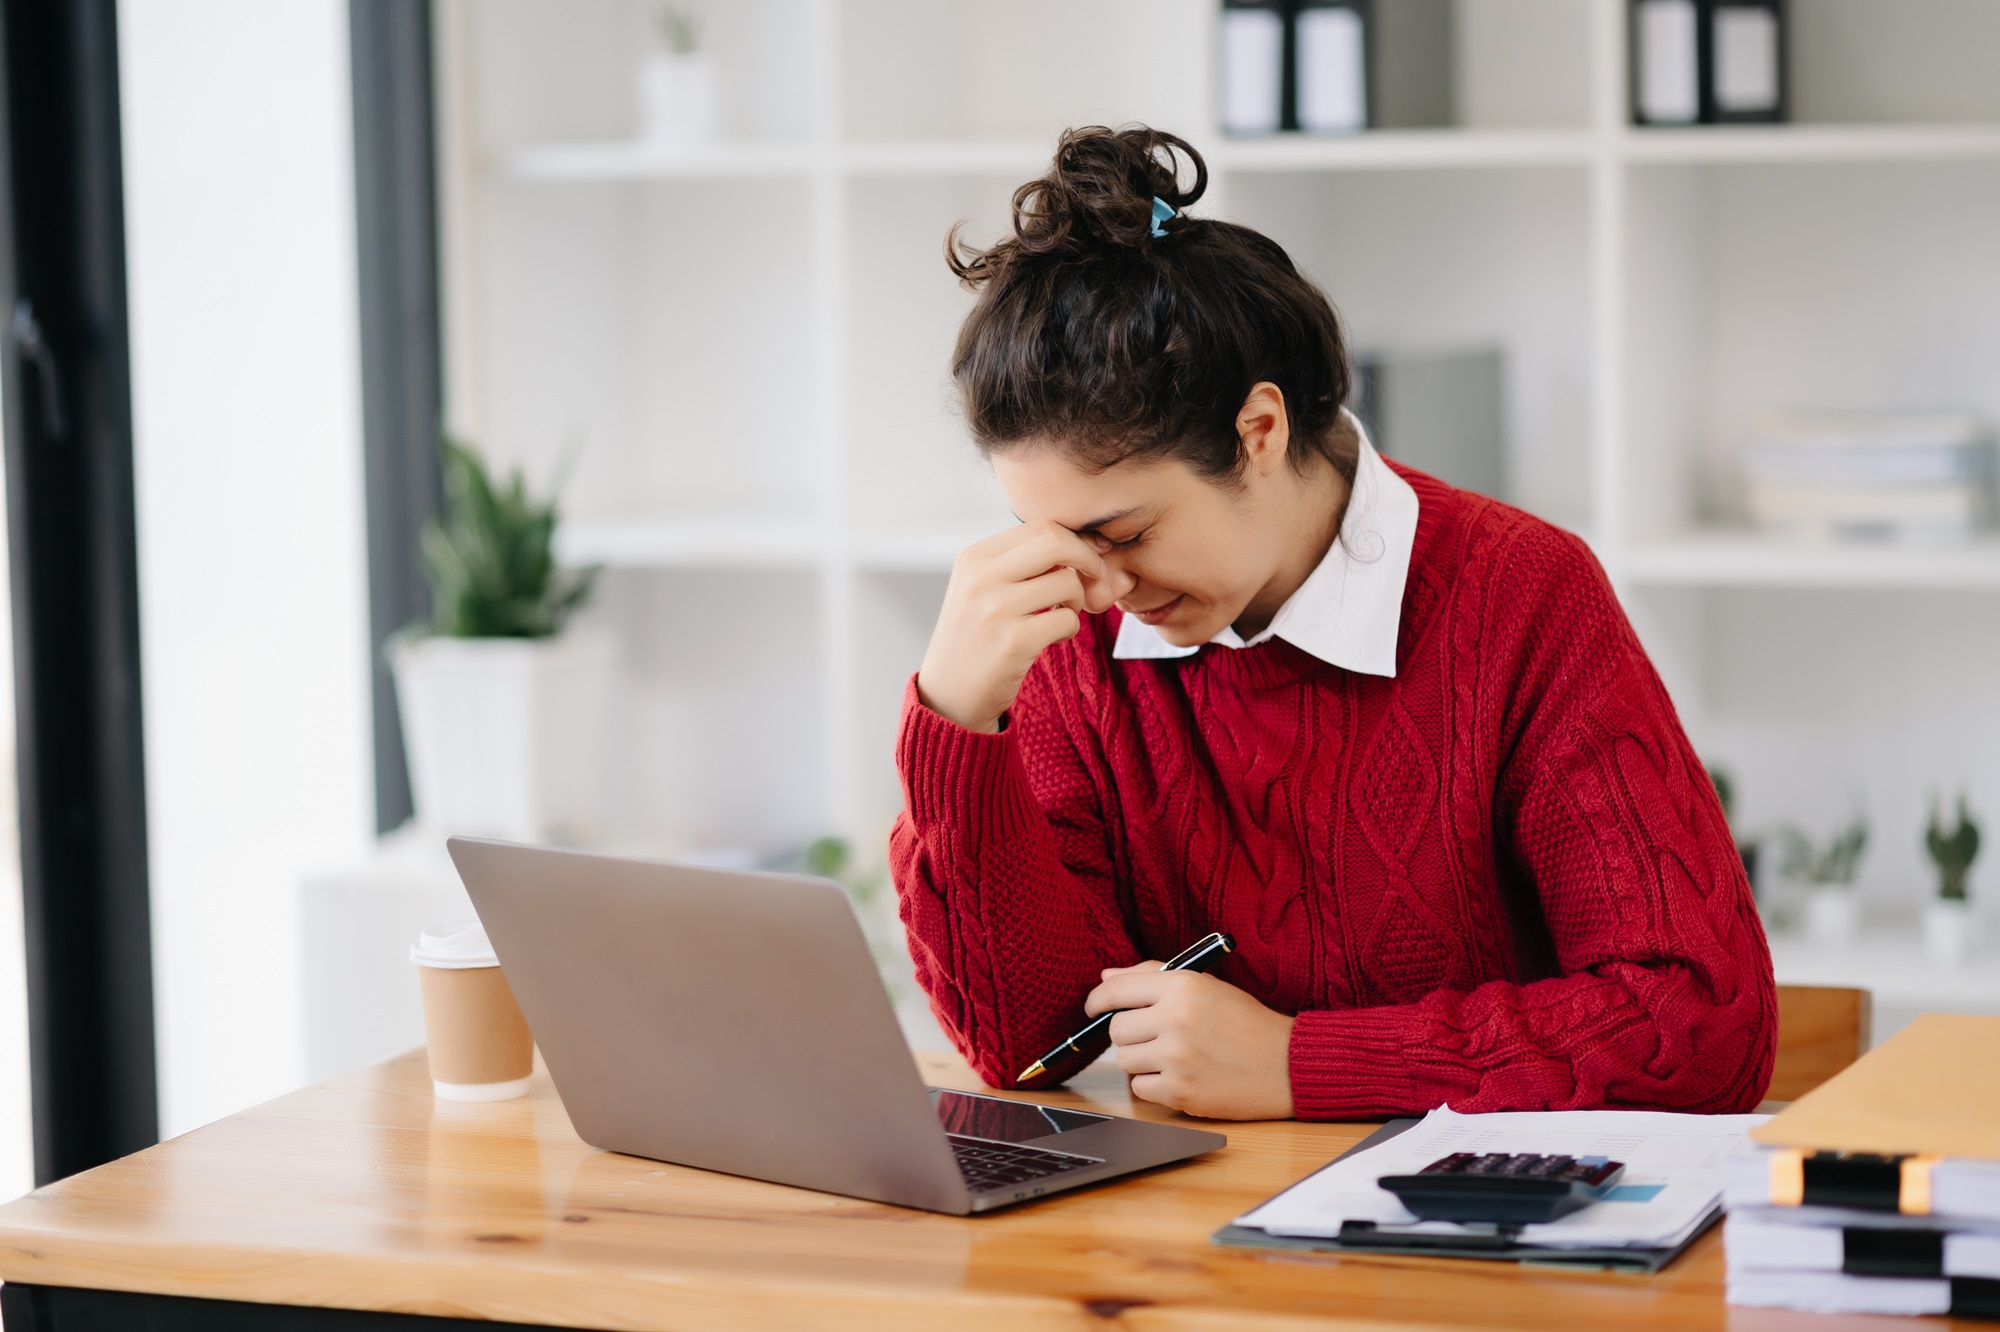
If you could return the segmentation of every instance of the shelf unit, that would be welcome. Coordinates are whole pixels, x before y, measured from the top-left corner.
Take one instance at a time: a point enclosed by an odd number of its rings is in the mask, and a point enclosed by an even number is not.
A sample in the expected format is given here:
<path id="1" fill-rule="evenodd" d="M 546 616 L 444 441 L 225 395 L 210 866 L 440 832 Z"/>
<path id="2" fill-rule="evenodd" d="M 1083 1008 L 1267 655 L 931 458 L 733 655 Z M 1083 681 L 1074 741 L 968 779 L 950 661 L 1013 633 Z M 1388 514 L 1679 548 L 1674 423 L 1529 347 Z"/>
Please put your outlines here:
<path id="1" fill-rule="evenodd" d="M 1201 212 L 1270 232 L 1331 292 L 1358 347 L 1499 344 L 1506 357 L 1509 466 L 1515 502 L 1587 536 L 1630 607 L 1700 748 L 1736 768 L 1747 819 L 1829 825 L 1858 794 L 1877 818 L 1882 853 L 1867 890 L 1901 901 L 1923 868 L 1901 831 L 1932 785 L 1968 786 L 1981 808 L 2000 812 L 2000 692 L 1971 680 L 2000 677 L 2000 543 L 1934 548 L 1786 546 L 1743 531 L 1732 469 L 1748 420 L 1761 406 L 1968 406 L 2000 421 L 1999 106 L 1982 86 L 1944 87 L 1926 71 L 1942 49 L 2000 40 L 2000 26 L 1946 0 L 1910 0 L 1908 32 L 1883 39 L 1881 7 L 1849 0 L 1794 7 L 1800 124 L 1657 131 L 1627 125 L 1624 0 L 1459 0 L 1458 128 L 1231 140 L 1214 133 L 1212 0 L 1021 0 L 1001 24 L 968 0 L 741 0 L 709 5 L 724 137 L 695 150 L 635 142 L 631 78 L 646 32 L 642 0 L 441 5 L 449 415 L 453 426 L 540 477 L 574 457 L 563 558 L 612 566 L 614 593 L 598 614 L 633 639 L 634 744 L 704 773 L 700 816 L 679 808 L 665 758 L 636 765 L 628 817 L 657 841 L 775 848 L 835 827 L 873 856 L 899 800 L 889 755 L 902 683 L 919 660 L 955 551 L 1011 519 L 949 407 L 945 360 L 967 301 L 939 262 L 944 231 L 962 218 L 976 239 L 998 235 L 1011 189 L 1039 172 L 1062 125 L 1146 120 L 1196 141 L 1214 172 Z M 1890 52 L 1865 88 L 1814 71 L 1846 48 Z M 744 645 L 784 656 L 751 672 L 775 691 L 768 711 L 741 690 Z M 762 773 L 809 762 L 816 771 L 775 793 Z M 1844 652 L 1827 624 L 1853 624 L 1858 649 Z"/>
<path id="2" fill-rule="evenodd" d="M 1622 573 L 1629 584 L 1658 587 L 1719 588 L 1983 589 L 2000 590 L 2000 541 L 1984 539 L 1963 545 L 1842 544 L 1810 545 L 1761 536 L 1711 533 L 1678 542 L 1632 545 L 1622 552 Z"/>
<path id="3" fill-rule="evenodd" d="M 620 569 L 658 570 L 734 568 L 768 570 L 809 570 L 818 568 L 835 549 L 835 537 L 810 516 L 790 518 L 757 513 L 605 520 L 567 523 L 557 537 L 557 560 L 568 567 L 597 565 Z M 859 570 L 887 573 L 948 574 L 959 551 L 995 530 L 982 524 L 941 524 L 870 533 L 851 532 L 844 547 L 848 559 Z"/>
<path id="4" fill-rule="evenodd" d="M 1779 984 L 1856 986 L 1870 990 L 1873 1012 L 1872 1041 L 1878 1045 L 1923 1011 L 1944 1011 L 2000 1014 L 2000 968 L 1992 967 L 1990 954 L 1975 955 L 1955 964 L 1943 964 L 1928 954 L 1912 922 L 1878 922 L 1868 938 L 1841 945 L 1821 944 L 1790 933 L 1774 932 L 1770 938 L 1776 975 Z"/>
<path id="5" fill-rule="evenodd" d="M 1343 137 L 1302 135 L 1216 141 L 1208 161 L 1221 171 L 1408 170 L 1491 167 L 1584 166 L 1603 156 L 1622 165 L 1841 162 L 2000 161 L 2000 128 L 1975 125 L 1749 125 L 1648 129 L 1615 128 L 1608 136 L 1574 129 L 1455 129 L 1383 131 Z M 634 139 L 538 145 L 508 154 L 499 169 L 518 180 L 610 183 L 655 180 L 804 176 L 820 168 L 853 177 L 1004 175 L 1032 176 L 1046 166 L 1050 144 L 1040 141 L 919 141 L 833 144 L 711 144 L 688 148 L 661 147 Z"/>

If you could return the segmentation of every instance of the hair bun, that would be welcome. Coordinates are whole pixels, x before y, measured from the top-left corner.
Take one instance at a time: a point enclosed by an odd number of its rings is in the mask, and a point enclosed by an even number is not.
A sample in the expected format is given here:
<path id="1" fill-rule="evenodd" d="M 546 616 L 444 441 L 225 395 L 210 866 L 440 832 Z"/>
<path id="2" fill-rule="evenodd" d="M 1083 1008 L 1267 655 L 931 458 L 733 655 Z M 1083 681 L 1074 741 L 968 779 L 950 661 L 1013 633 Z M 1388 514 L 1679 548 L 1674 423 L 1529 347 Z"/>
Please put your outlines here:
<path id="1" fill-rule="evenodd" d="M 1116 130 L 1101 125 L 1069 129 L 1061 136 L 1048 175 L 1018 187 L 1012 199 L 1012 237 L 985 251 L 960 250 L 955 227 L 947 243 L 947 258 L 954 272 L 968 285 L 980 285 L 1014 257 L 1074 253 L 1096 248 L 1145 248 L 1155 243 L 1153 201 L 1161 198 L 1178 213 L 1204 194 L 1209 174 L 1201 155 L 1181 137 L 1138 125 Z M 1193 170 L 1193 183 L 1185 189 L 1180 182 L 1183 156 Z M 1176 224 L 1171 219 L 1162 226 L 1170 236 Z"/>

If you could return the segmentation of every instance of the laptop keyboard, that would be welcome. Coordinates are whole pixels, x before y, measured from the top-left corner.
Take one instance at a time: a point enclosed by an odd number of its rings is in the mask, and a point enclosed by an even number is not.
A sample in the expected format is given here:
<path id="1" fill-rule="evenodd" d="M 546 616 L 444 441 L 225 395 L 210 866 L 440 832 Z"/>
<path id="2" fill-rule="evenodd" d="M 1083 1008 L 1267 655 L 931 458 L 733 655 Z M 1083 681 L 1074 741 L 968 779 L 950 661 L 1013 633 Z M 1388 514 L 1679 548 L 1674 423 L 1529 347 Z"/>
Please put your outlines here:
<path id="1" fill-rule="evenodd" d="M 975 1192 L 1007 1187 L 1088 1166 L 1102 1164 L 1101 1159 L 1061 1153 L 1040 1148 L 948 1134 L 959 1168 L 969 1187 Z"/>

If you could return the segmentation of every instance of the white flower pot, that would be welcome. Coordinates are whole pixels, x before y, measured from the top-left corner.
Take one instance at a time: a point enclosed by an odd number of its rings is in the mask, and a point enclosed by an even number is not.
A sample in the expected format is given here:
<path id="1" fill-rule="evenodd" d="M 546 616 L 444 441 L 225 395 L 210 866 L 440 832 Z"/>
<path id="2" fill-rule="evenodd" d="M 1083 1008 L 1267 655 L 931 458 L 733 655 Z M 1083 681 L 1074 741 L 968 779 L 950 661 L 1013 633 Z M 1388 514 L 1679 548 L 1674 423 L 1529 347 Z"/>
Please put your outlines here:
<path id="1" fill-rule="evenodd" d="M 1806 904 L 1806 925 L 1808 937 L 1821 944 L 1845 944 L 1854 938 L 1858 921 L 1858 903 L 1853 889 L 1844 887 L 1820 887 L 1811 891 Z"/>
<path id="2" fill-rule="evenodd" d="M 712 75 L 706 56 L 698 52 L 684 55 L 658 51 L 643 58 L 638 73 L 638 94 L 641 137 L 650 143 L 683 146 L 707 141 L 713 133 L 715 99 Z"/>
<path id="3" fill-rule="evenodd" d="M 1970 941 L 1971 923 L 1969 905 L 1966 901 L 1935 898 L 1928 902 L 1923 911 L 1922 924 L 1926 950 L 1933 960 L 1947 964 L 1958 964 L 1966 955 Z"/>
<path id="4" fill-rule="evenodd" d="M 521 841 L 588 842 L 603 830 L 605 745 L 615 665 L 611 641 L 600 635 L 572 631 L 552 640 L 405 637 L 392 644 L 391 655 L 418 824 L 438 833 L 488 836 Z"/>

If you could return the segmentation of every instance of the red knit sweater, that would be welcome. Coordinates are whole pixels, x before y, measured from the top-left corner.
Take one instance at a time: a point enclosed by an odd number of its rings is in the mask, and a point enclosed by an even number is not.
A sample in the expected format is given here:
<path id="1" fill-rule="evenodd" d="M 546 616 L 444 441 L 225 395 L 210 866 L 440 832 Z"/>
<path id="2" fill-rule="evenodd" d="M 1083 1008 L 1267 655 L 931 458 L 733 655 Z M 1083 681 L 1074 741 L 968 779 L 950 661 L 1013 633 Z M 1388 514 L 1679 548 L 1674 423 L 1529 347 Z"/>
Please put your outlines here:
<path id="1" fill-rule="evenodd" d="M 892 833 L 892 868 L 918 974 L 945 1029 L 987 1083 L 1001 1087 L 1075 1028 L 1101 968 L 1169 957 L 1210 929 L 1232 933 L 1238 948 L 1214 973 L 1296 1020 L 1289 1054 L 1294 1103 L 1300 1118 L 1591 1107 L 1747 1112 L 1762 1098 L 1772 1071 L 1777 1015 L 1770 953 L 1715 793 L 1597 563 L 1581 540 L 1525 514 L 1399 467 L 1421 504 L 1393 680 L 1327 666 L 1282 640 L 1168 660 L 1114 660 L 1117 612 L 1086 618 L 1080 634 L 1037 659 L 1000 734 L 966 731 L 906 696 L 897 756 L 907 804 Z"/>

